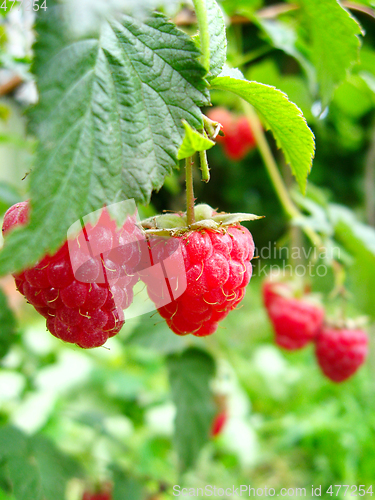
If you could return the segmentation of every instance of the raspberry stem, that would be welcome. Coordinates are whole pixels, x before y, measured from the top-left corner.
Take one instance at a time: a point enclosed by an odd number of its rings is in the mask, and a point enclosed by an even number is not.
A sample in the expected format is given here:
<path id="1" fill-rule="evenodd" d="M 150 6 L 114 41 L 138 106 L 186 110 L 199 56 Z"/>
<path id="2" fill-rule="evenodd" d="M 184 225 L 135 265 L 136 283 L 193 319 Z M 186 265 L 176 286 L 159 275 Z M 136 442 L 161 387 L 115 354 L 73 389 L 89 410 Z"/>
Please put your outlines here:
<path id="1" fill-rule="evenodd" d="M 210 46 L 209 29 L 207 11 L 206 0 L 193 0 L 195 10 L 198 22 L 200 40 L 201 50 L 202 55 L 201 60 L 202 64 L 208 73 L 210 66 Z"/>
<path id="2" fill-rule="evenodd" d="M 186 177 L 186 202 L 187 224 L 190 225 L 195 222 L 194 203 L 195 202 L 193 184 L 193 164 L 192 157 L 188 157 L 185 161 Z"/>
<path id="3" fill-rule="evenodd" d="M 210 182 L 210 171 L 208 163 L 207 154 L 208 153 L 204 150 L 199 152 L 200 162 L 200 168 L 202 175 L 202 181 L 206 183 Z M 205 136 L 207 137 L 207 135 L 205 132 Z"/>

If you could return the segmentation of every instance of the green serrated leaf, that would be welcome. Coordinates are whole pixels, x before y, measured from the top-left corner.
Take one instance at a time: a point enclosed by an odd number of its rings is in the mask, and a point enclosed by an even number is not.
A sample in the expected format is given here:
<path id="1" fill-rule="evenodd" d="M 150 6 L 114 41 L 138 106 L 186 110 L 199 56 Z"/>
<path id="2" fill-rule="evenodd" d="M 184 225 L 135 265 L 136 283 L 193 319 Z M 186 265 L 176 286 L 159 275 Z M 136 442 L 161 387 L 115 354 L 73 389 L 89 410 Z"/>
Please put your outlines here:
<path id="1" fill-rule="evenodd" d="M 39 145 L 35 168 L 31 175 L 31 198 L 32 212 L 29 227 L 11 234 L 0 257 L 0 274 L 27 267 L 48 251 L 55 251 L 66 237 L 66 231 L 76 220 L 104 205 L 131 198 L 139 202 L 148 202 L 153 189 L 160 189 L 165 177 L 177 163 L 177 153 L 185 134 L 182 119 L 198 130 L 204 127 L 199 107 L 208 103 L 204 69 L 198 62 L 199 52 L 188 36 L 158 13 L 143 23 L 125 15 L 120 22 L 104 23 L 98 39 L 71 40 L 67 38 L 69 33 L 64 21 L 64 12 L 61 6 L 52 4 L 46 13 L 40 13 L 36 27 L 38 34 L 35 50 L 34 72 L 37 78 L 40 101 L 30 116 L 32 129 L 39 139 Z"/>
<path id="2" fill-rule="evenodd" d="M 214 146 L 215 142 L 205 137 L 200 133 L 195 130 L 185 121 L 183 121 L 183 125 L 185 129 L 185 135 L 182 143 L 179 149 L 177 158 L 180 160 L 193 156 L 196 152 L 208 150 Z"/>
<path id="3" fill-rule="evenodd" d="M 7 299 L 4 293 L 0 289 L 0 360 L 8 353 L 10 347 L 16 339 L 16 320 L 11 310 L 8 305 Z"/>
<path id="4" fill-rule="evenodd" d="M 219 75 L 226 60 L 227 47 L 227 43 L 225 25 L 224 17 L 220 7 L 215 0 L 206 0 L 207 16 L 209 25 L 210 47 L 210 70 L 207 79 L 209 80 Z"/>
<path id="5" fill-rule="evenodd" d="M 210 391 L 209 384 L 215 372 L 215 364 L 213 358 L 207 353 L 199 349 L 189 348 L 180 355 L 169 356 L 168 361 L 169 377 L 172 390 L 172 397 L 177 409 L 175 424 L 175 441 L 181 470 L 184 471 L 194 466 L 200 451 L 209 438 L 210 429 L 214 413 L 214 407 Z"/>
<path id="6" fill-rule="evenodd" d="M 246 80 L 245 76 L 243 74 L 240 69 L 236 68 L 229 67 L 226 63 L 223 67 L 221 72 L 219 76 L 222 77 L 229 77 L 235 79 L 242 80 Z"/>
<path id="7" fill-rule="evenodd" d="M 218 77 L 211 82 L 212 88 L 232 92 L 245 100 L 255 108 L 262 117 L 266 125 L 272 132 L 279 148 L 283 151 L 286 161 L 290 166 L 301 190 L 304 194 L 306 188 L 306 180 L 311 169 L 315 146 L 313 133 L 309 128 L 300 109 L 294 103 L 290 102 L 285 94 L 273 87 L 254 82 L 226 77 Z"/>
<path id="8" fill-rule="evenodd" d="M 317 78 L 320 88 L 323 110 L 332 98 L 334 90 L 346 77 L 348 71 L 358 59 L 359 53 L 360 41 L 358 37 L 361 33 L 361 28 L 357 22 L 340 4 L 337 0 L 327 0 L 323 2 L 314 0 L 297 0 L 303 9 L 312 45 L 311 58 L 317 71 Z"/>

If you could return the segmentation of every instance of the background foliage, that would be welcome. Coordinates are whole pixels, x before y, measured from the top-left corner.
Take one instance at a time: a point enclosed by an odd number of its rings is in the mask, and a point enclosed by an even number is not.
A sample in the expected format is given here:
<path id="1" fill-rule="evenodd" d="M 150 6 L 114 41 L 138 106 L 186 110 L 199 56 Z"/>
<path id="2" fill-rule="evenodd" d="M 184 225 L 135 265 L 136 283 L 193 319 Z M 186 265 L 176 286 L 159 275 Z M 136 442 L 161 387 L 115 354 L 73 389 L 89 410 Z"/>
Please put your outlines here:
<path id="1" fill-rule="evenodd" d="M 375 4 L 369 0 L 338 4 L 335 0 L 270 3 L 259 0 L 222 0 L 223 17 L 217 16 L 217 3 L 209 1 L 212 48 L 207 79 L 198 48 L 203 41 L 189 38 L 197 32 L 191 6 L 169 1 L 47 2 L 48 10 L 38 12 L 36 45 L 31 50 L 33 15 L 23 10 L 2 11 L 0 47 L 1 78 L 0 89 L 0 213 L 17 201 L 32 196 L 35 217 L 29 229 L 16 232 L 0 256 L 0 268 L 3 274 L 36 260 L 47 249 L 57 248 L 66 233 L 66 226 L 107 198 L 117 202 L 123 195 L 137 198 L 144 217 L 166 210 L 184 210 L 183 169 L 174 169 L 185 132 L 182 118 L 199 132 L 202 127 L 199 106 L 209 106 L 208 85 L 212 103 L 244 114 L 239 94 L 253 104 L 267 132 L 266 136 L 299 214 L 284 212 L 257 148 L 239 162 L 228 160 L 219 144 L 208 151 L 212 181 L 202 184 L 196 171 L 196 197 L 224 211 L 265 214 L 265 219 L 249 224 L 261 258 L 254 262 L 254 274 L 242 308 L 230 314 L 214 337 L 203 340 L 176 337 L 157 316 L 131 319 L 108 347 L 87 352 L 65 345 L 45 332 L 42 319 L 16 293 L 10 277 L 3 278 L 0 299 L 0 500 L 78 500 L 87 486 L 114 481 L 113 499 L 158 500 L 173 498 L 172 485 L 199 487 L 210 483 L 219 487 L 246 484 L 256 487 L 306 487 L 309 497 L 312 485 L 351 484 L 371 485 L 373 478 L 375 413 L 373 352 L 365 367 L 349 381 L 337 386 L 324 379 L 316 366 L 312 347 L 298 353 L 285 353 L 274 345 L 272 331 L 261 303 L 260 285 L 270 265 L 285 265 L 288 247 L 311 249 L 305 228 L 313 229 L 341 266 L 338 276 L 329 257 L 312 255 L 313 271 L 323 264 L 328 274 L 307 276 L 314 291 L 320 293 L 326 309 L 334 314 L 342 303 L 330 293 L 343 282 L 348 292 L 345 306 L 350 316 L 375 315 Z M 298 190 L 284 159 L 288 160 L 303 191 L 313 144 L 295 104 L 299 107 L 315 136 L 316 153 L 304 198 Z M 210 423 L 224 401 L 230 418 L 221 436 L 208 440 Z M 218 77 L 224 58 L 223 18 L 227 27 L 227 69 Z M 168 17 L 148 16 L 155 7 Z M 59 17 L 65 7 L 69 31 Z M 165 91 L 165 82 L 174 81 L 173 91 Z M 36 105 L 35 78 L 41 100 Z M 141 88 L 146 101 L 137 101 Z M 138 118 L 129 124 L 129 112 Z M 306 256 L 293 260 L 306 264 Z M 255 97 L 257 88 L 266 99 Z M 245 84 L 243 78 L 260 83 Z"/>

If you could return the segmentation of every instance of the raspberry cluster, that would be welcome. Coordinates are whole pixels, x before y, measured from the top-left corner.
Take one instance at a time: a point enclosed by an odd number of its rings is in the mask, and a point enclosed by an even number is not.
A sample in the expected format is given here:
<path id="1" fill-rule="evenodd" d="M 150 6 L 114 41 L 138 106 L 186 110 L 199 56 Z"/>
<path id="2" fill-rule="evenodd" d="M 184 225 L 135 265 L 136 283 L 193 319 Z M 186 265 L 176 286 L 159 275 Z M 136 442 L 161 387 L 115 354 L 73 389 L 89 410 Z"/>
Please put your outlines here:
<path id="1" fill-rule="evenodd" d="M 250 150 L 254 149 L 256 142 L 248 120 L 245 116 L 236 116 L 224 108 L 220 107 L 216 107 L 209 111 L 208 116 L 212 121 L 220 123 L 225 137 L 218 135 L 216 140 L 223 145 L 224 151 L 228 158 L 235 160 L 241 160 L 247 155 Z"/>
<path id="2" fill-rule="evenodd" d="M 34 266 L 18 274 L 14 274 L 17 288 L 46 320 L 47 329 L 55 336 L 64 341 L 76 344 L 83 348 L 90 348 L 103 345 L 109 337 L 116 335 L 124 324 L 123 310 L 131 304 L 133 297 L 133 287 L 138 278 L 132 272 L 139 260 L 139 252 L 134 234 L 136 226 L 129 218 L 120 230 L 115 223 L 104 208 L 98 222 L 94 226 L 87 224 L 73 241 L 65 242 L 55 254 L 46 256 Z M 5 236 L 14 226 L 27 223 L 28 219 L 29 206 L 27 202 L 15 204 L 6 212 L 3 225 L 3 232 Z"/>
<path id="3" fill-rule="evenodd" d="M 325 375 L 334 382 L 342 382 L 354 374 L 365 361 L 368 351 L 368 337 L 366 332 L 354 325 L 350 326 L 344 324 L 331 326 L 324 322 L 325 311 L 320 307 L 310 302 L 305 298 L 298 299 L 291 296 L 292 291 L 288 283 L 266 281 L 263 285 L 263 300 L 275 333 L 275 340 L 277 344 L 289 350 L 301 349 L 310 342 L 315 342 L 315 354 L 319 365 Z"/>
<path id="4" fill-rule="evenodd" d="M 250 262 L 254 254 L 254 243 L 250 232 L 240 224 L 217 230 L 204 229 L 188 232 L 181 236 L 166 239 L 152 238 L 148 241 L 153 263 L 156 264 L 173 256 L 175 263 L 171 265 L 162 286 L 160 286 L 161 280 L 155 280 L 150 272 L 142 275 L 141 279 L 146 283 L 149 296 L 172 331 L 178 335 L 192 334 L 199 337 L 210 335 L 217 330 L 219 322 L 240 303 L 245 294 L 245 289 L 251 279 L 252 267 Z"/>
<path id="5" fill-rule="evenodd" d="M 75 228 L 75 232 L 54 255 L 47 255 L 33 267 L 14 275 L 17 288 L 46 320 L 47 328 L 54 336 L 84 348 L 96 347 L 104 344 L 108 338 L 116 335 L 124 324 L 124 311 L 133 301 L 133 288 L 140 277 L 147 286 L 148 295 L 173 332 L 179 335 L 207 336 L 215 332 L 219 323 L 243 298 L 252 273 L 251 260 L 254 254 L 254 243 L 250 232 L 238 223 L 241 219 L 252 220 L 257 217 L 250 214 L 219 214 L 206 204 L 195 208 L 197 219 L 196 230 L 187 225 L 186 214 L 177 214 L 155 217 L 143 222 L 143 226 L 150 229 L 145 233 L 137 226 L 134 216 L 129 216 L 119 229 L 106 208 L 100 211 L 99 220 Z M 3 232 L 5 236 L 13 227 L 28 223 L 29 204 L 25 201 L 10 208 L 4 216 Z M 172 224 L 174 228 L 166 230 L 164 224 Z M 161 232 L 169 237 L 154 236 Z"/>

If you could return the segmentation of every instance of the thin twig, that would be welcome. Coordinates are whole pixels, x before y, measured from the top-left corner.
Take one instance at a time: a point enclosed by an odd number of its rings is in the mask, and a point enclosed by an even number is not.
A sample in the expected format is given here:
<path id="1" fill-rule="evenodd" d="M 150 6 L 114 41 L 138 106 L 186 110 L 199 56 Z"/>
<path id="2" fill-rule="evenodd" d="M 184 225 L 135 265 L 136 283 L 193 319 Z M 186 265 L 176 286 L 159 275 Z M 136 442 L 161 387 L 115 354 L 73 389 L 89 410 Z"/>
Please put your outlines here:
<path id="1" fill-rule="evenodd" d="M 190 157 L 185 159 L 186 181 L 186 194 L 187 222 L 189 226 L 195 222 L 194 201 L 195 203 L 193 184 L 193 164 L 192 157 Z"/>

